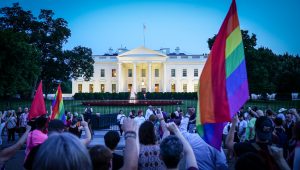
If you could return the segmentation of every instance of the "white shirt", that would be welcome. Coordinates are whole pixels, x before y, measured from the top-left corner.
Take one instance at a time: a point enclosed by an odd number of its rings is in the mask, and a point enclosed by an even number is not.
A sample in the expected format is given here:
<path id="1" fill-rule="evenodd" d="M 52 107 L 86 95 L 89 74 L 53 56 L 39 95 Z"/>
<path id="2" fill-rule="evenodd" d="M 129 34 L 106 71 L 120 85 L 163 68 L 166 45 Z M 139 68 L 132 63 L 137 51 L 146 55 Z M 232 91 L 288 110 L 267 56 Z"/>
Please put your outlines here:
<path id="1" fill-rule="evenodd" d="M 142 116 L 138 116 L 134 118 L 134 120 L 138 126 L 139 127 L 145 120 L 146 119 Z"/>
<path id="2" fill-rule="evenodd" d="M 243 121 L 239 122 L 239 134 L 242 133 L 243 130 L 246 129 L 247 125 L 247 121 L 245 120 L 241 120 Z M 245 135 L 245 131 L 244 134 L 242 135 Z"/>
<path id="3" fill-rule="evenodd" d="M 148 109 L 146 110 L 145 119 L 148 120 L 151 115 L 154 114 L 152 110 L 150 109 Z"/>

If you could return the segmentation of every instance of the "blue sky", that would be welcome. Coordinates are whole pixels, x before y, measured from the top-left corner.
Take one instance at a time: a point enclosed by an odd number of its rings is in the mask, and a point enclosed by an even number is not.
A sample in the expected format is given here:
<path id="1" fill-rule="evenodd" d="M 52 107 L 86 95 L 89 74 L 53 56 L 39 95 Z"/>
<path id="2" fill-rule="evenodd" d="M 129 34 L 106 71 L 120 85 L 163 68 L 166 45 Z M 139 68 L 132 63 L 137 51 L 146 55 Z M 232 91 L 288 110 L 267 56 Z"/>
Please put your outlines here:
<path id="1" fill-rule="evenodd" d="M 230 6 L 231 0 L 127 0 L 88 0 L 84 1 L 74 0 L 0 0 L 0 7 L 10 5 L 14 2 L 19 2 L 25 10 L 31 10 L 36 14 L 42 9 L 52 9 L 55 13 L 55 17 L 61 17 L 67 20 L 72 34 L 64 48 L 69 50 L 75 46 L 80 45 L 92 48 L 94 54 L 104 54 L 110 46 L 115 50 L 122 46 L 132 49 L 143 45 L 143 24 L 146 24 L 146 47 L 153 49 L 158 49 L 162 47 L 169 47 L 173 51 L 178 45 L 183 52 L 190 54 L 200 54 L 209 52 L 207 43 L 207 39 L 217 33 Z M 257 47 L 263 46 L 272 49 L 275 53 L 280 54 L 287 52 L 293 54 L 300 54 L 300 45 L 298 45 L 300 25 L 300 0 L 236 0 L 241 28 L 249 31 L 257 35 L 258 43 Z"/>

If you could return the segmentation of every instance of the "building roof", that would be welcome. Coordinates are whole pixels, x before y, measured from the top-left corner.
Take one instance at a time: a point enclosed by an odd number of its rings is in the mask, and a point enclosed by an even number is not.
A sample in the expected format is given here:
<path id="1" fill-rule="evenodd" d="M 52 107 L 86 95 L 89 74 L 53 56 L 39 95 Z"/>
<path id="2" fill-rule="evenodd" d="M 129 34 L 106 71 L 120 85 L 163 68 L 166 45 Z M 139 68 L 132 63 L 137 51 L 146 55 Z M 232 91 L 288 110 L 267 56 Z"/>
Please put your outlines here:
<path id="1" fill-rule="evenodd" d="M 165 54 L 149 49 L 142 46 L 137 48 L 136 48 L 126 52 L 119 55 L 119 57 L 125 57 L 140 56 L 153 56 L 168 57 Z"/>

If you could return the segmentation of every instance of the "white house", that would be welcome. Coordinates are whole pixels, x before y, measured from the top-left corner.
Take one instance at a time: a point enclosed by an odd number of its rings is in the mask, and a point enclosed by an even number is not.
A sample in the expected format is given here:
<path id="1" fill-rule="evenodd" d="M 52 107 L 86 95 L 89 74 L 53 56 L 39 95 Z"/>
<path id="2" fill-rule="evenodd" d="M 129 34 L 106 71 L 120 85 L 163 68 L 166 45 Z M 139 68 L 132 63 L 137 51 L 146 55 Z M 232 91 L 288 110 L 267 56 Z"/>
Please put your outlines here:
<path id="1" fill-rule="evenodd" d="M 85 81 L 82 77 L 72 81 L 72 94 L 80 92 L 127 92 L 132 90 L 135 92 L 193 92 L 197 91 L 198 81 L 207 58 L 207 54 L 197 55 L 188 55 L 180 52 L 178 47 L 176 48 L 174 53 L 170 53 L 170 48 L 163 48 L 159 50 L 152 50 L 144 47 L 141 47 L 130 50 L 123 48 L 119 49 L 117 53 L 113 53 L 111 48 L 108 53 L 103 55 L 94 55 L 93 57 L 95 61 L 94 66 L 94 75 L 89 81 Z"/>

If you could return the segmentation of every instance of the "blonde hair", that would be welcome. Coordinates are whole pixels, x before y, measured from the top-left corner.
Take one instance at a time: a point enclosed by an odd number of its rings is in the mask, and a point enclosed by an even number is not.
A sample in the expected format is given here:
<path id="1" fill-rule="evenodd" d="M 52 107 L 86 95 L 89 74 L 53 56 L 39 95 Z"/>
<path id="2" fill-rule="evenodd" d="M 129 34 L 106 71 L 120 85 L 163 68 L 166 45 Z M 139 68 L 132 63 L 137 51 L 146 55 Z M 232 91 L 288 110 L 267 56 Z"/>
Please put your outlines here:
<path id="1" fill-rule="evenodd" d="M 92 165 L 90 157 L 87 150 L 77 137 L 69 133 L 52 133 L 49 137 L 40 147 L 35 158 L 33 165 L 33 170 L 37 170 L 41 169 L 46 170 L 79 170 L 83 169 L 88 170 L 92 170 Z"/>

